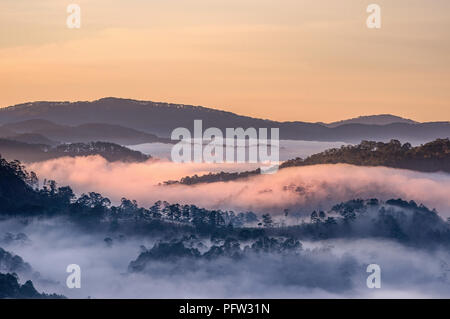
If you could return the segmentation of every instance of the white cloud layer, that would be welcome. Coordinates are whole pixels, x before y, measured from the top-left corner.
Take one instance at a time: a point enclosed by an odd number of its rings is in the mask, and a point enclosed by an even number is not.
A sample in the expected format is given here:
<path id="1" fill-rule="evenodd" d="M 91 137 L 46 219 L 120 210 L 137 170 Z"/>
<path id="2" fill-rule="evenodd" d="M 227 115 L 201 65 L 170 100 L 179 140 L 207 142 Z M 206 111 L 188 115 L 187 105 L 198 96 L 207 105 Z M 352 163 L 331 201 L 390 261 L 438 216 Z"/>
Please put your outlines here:
<path id="1" fill-rule="evenodd" d="M 382 199 L 401 198 L 422 203 L 431 208 L 436 208 L 441 216 L 450 216 L 450 175 L 443 173 L 424 173 L 380 167 L 361 167 L 341 164 L 335 165 L 320 165 L 283 169 L 273 175 L 259 175 L 249 179 L 191 186 L 178 185 L 170 186 L 157 186 L 162 182 L 168 180 L 176 180 L 182 177 L 195 174 L 201 175 L 213 171 L 246 169 L 245 165 L 241 166 L 206 164 L 180 164 L 163 161 L 149 161 L 142 163 L 110 163 L 100 157 L 79 157 L 75 158 L 63 158 L 29 165 L 29 169 L 35 171 L 40 178 L 54 179 L 61 185 L 69 185 L 78 193 L 93 191 L 98 192 L 117 203 L 123 197 L 137 200 L 141 206 L 148 207 L 158 200 L 165 200 L 172 203 L 194 204 L 211 209 L 232 209 L 238 211 L 252 210 L 258 213 L 264 212 L 281 213 L 285 207 L 295 212 L 311 213 L 310 209 L 326 209 L 339 202 L 357 198 L 377 198 Z"/>

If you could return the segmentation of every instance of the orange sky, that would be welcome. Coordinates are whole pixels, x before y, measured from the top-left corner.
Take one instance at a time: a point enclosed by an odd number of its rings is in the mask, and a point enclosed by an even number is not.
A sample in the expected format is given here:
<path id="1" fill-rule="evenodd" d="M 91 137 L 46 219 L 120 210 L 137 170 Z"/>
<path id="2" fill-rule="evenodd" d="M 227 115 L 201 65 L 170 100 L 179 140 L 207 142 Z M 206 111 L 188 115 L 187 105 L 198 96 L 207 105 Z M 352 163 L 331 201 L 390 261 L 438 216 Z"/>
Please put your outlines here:
<path id="1" fill-rule="evenodd" d="M 222 109 L 242 114 L 279 120 L 324 121 L 328 122 L 361 115 L 391 113 L 421 121 L 450 120 L 450 0 L 397 0 L 393 1 L 329 0 L 103 0 L 1 0 L 0 8 L 0 107 L 28 101 L 43 100 L 89 100 L 110 96 L 200 105 Z M 368 15 L 365 10 L 369 3 L 379 3 L 382 8 L 382 29 L 369 31 L 365 22 Z M 78 30 L 66 28 L 66 6 L 72 2 L 80 4 L 82 11 L 82 27 Z"/>

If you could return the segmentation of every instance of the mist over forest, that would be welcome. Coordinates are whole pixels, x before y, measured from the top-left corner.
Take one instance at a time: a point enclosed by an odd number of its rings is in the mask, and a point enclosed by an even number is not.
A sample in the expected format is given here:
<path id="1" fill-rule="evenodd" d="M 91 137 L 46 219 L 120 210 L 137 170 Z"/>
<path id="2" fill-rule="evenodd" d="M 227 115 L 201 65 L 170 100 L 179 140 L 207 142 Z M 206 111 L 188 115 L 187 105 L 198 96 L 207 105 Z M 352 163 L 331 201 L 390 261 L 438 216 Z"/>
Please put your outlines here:
<path id="1" fill-rule="evenodd" d="M 57 304 L 66 303 L 65 312 L 91 314 L 92 310 L 74 304 L 73 299 L 83 299 L 87 306 L 129 313 L 142 303 L 145 316 L 161 312 L 168 318 L 273 317 L 301 316 L 309 306 L 314 316 L 326 310 L 360 315 L 350 303 L 354 299 L 450 299 L 450 1 L 398 0 L 393 1 L 277 0 L 112 1 L 0 0 L 0 306 L 11 302 L 13 315 L 26 310 L 50 314 Z M 402 316 L 416 309 L 417 302 L 388 302 L 381 300 L 365 307 L 363 313 L 394 314 L 384 306 L 396 303 Z M 303 301 L 299 299 L 347 299 L 322 308 L 323 301 Z M 40 299 L 23 305 L 15 299 Z M 127 302 L 116 299 L 159 299 Z"/>
<path id="2" fill-rule="evenodd" d="M 448 137 L 448 123 L 421 123 L 388 115 L 357 118 L 334 123 L 277 122 L 291 140 L 282 140 L 280 144 L 280 169 L 274 174 L 261 174 L 259 165 L 254 163 L 174 163 L 168 154 L 175 143 L 167 138 L 168 129 L 200 115 L 207 124 L 227 125 L 229 121 L 258 126 L 275 123 L 204 108 L 117 99 L 103 99 L 89 103 L 31 103 L 0 110 L 0 159 L 0 298 L 396 298 L 427 298 L 450 297 L 450 143 Z M 382 285 L 380 289 L 368 289 L 368 266 L 374 264 L 382 268 Z M 68 265 L 78 265 L 81 271 L 81 288 L 68 288 Z M 161 116 L 169 122 L 154 123 L 153 130 L 146 129 L 136 114 Z M 85 114 L 93 121 L 99 113 L 106 117 L 103 123 L 83 122 Z M 126 117 L 125 106 L 136 112 L 132 119 Z M 90 113 L 94 104 L 98 113 Z"/>
<path id="3" fill-rule="evenodd" d="M 333 164 L 286 168 L 273 175 L 261 175 L 238 181 L 210 183 L 203 185 L 162 185 L 163 180 L 185 176 L 186 172 L 210 172 L 210 165 L 194 164 L 181 167 L 165 161 L 149 161 L 137 163 L 111 162 L 98 157 L 69 157 L 31 164 L 26 167 L 19 163 L 1 159 L 0 204 L 1 217 L 0 228 L 0 286 L 4 297 L 21 298 L 323 298 L 348 297 L 376 298 L 407 297 L 450 297 L 450 233 L 448 188 L 450 181 L 447 173 L 425 173 L 382 167 L 360 167 L 347 164 Z M 383 268 L 383 288 L 378 290 L 367 289 L 367 266 L 374 263 Z M 82 289 L 69 289 L 66 284 L 66 266 L 75 263 L 82 268 Z M 39 180 L 38 175 L 53 178 L 62 184 L 49 179 Z"/>

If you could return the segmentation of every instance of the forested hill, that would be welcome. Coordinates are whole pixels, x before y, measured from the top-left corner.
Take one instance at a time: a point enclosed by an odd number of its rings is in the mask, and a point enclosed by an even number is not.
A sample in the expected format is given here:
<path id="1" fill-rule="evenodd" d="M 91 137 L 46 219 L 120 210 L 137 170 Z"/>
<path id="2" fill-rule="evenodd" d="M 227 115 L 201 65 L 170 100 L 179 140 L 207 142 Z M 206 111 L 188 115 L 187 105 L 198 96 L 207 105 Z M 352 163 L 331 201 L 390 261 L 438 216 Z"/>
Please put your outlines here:
<path id="1" fill-rule="evenodd" d="M 296 212 L 273 217 L 269 214 L 258 216 L 254 212 L 236 213 L 230 211 L 210 210 L 191 205 L 171 204 L 159 201 L 149 208 L 138 207 L 137 202 L 123 198 L 119 206 L 112 206 L 110 200 L 97 193 L 93 192 L 76 197 L 70 187 L 57 187 L 54 182 L 50 182 L 40 189 L 36 188 L 37 178 L 35 174 L 26 172 L 19 162 L 8 162 L 0 158 L 0 215 L 3 219 L 9 216 L 40 217 L 65 216 L 80 225 L 97 229 L 104 227 L 109 230 L 136 234 L 138 232 L 153 236 L 158 232 L 166 235 L 170 233 L 223 236 L 254 237 L 258 238 L 267 234 L 279 235 L 288 233 L 298 239 L 315 238 L 324 234 L 329 237 L 366 236 L 368 229 L 378 236 L 396 239 L 422 245 L 431 243 L 448 245 L 450 233 L 449 225 L 435 211 L 411 201 L 409 202 L 399 199 L 383 202 L 376 199 L 364 200 L 358 199 L 336 205 L 328 212 L 311 212 L 311 223 L 298 222 Z"/>
<path id="2" fill-rule="evenodd" d="M 99 155 L 111 162 L 119 161 L 126 162 L 143 162 L 152 157 L 117 144 L 106 142 L 74 143 L 53 146 L 42 144 L 32 144 L 6 139 L 0 139 L 0 152 L 1 156 L 9 160 L 19 160 L 23 162 L 37 162 L 67 156 L 71 157 L 80 156 Z"/>
<path id="3" fill-rule="evenodd" d="M 336 205 L 329 211 L 313 211 L 310 216 L 310 222 L 304 223 L 304 219 L 298 220 L 299 215 L 294 211 L 272 217 L 269 213 L 258 217 L 254 212 L 236 213 L 230 211 L 210 210 L 191 205 L 171 204 L 159 201 L 149 208 L 138 207 L 137 202 L 123 198 L 119 206 L 112 206 L 110 200 L 96 193 L 83 194 L 77 198 L 69 187 L 57 187 L 53 181 L 40 189 L 36 188 L 36 176 L 32 173 L 27 173 L 18 162 L 10 162 L 0 159 L 0 216 L 4 218 L 15 216 L 24 218 L 64 216 L 81 226 L 92 231 L 106 230 L 110 233 L 141 234 L 149 236 L 177 234 L 176 236 L 190 235 L 223 238 L 233 237 L 242 239 L 285 236 L 300 240 L 315 238 L 363 238 L 369 236 L 387 238 L 418 246 L 441 245 L 449 246 L 450 223 L 442 219 L 437 212 L 415 202 L 393 199 L 385 202 L 374 199 L 365 200 L 357 199 Z M 106 243 L 111 241 L 105 238 Z"/>
<path id="4" fill-rule="evenodd" d="M 280 169 L 291 167 L 295 167 L 322 164 L 335 164 L 342 163 L 363 166 L 381 166 L 413 170 L 423 172 L 443 172 L 450 173 L 450 141 L 447 137 L 446 139 L 438 139 L 420 146 L 412 147 L 410 143 L 401 144 L 398 140 L 392 140 L 388 143 L 368 141 L 364 141 L 357 145 L 348 145 L 332 149 L 307 157 L 306 159 L 298 158 L 286 161 L 280 165 Z M 179 181 L 168 181 L 163 184 L 167 185 L 178 184 L 190 185 L 202 183 L 225 182 L 249 177 L 260 174 L 260 169 L 237 173 L 231 173 L 223 172 L 198 176 L 197 175 L 184 177 Z"/>
<path id="5" fill-rule="evenodd" d="M 19 274 L 28 275 L 32 272 L 32 268 L 28 263 L 24 262 L 22 258 L 7 251 L 0 247 L 0 299 L 20 298 L 21 299 L 45 299 L 49 298 L 56 299 L 64 298 L 64 296 L 53 294 L 40 293 L 35 289 L 31 280 L 28 280 L 22 285 L 19 280 Z M 21 234 L 25 237 L 27 235 Z M 10 233 L 5 235 L 11 235 Z M 37 275 L 39 277 L 38 272 Z"/>
<path id="6" fill-rule="evenodd" d="M 344 146 L 338 149 L 331 149 L 311 156 L 305 159 L 298 158 L 284 162 L 281 166 L 281 168 L 297 166 L 313 165 L 318 164 L 329 164 L 344 163 L 362 166 L 382 166 L 414 170 L 424 172 L 434 172 L 441 171 L 450 173 L 450 140 L 448 139 L 438 139 L 432 142 L 416 147 L 412 147 L 410 143 L 401 144 L 398 140 L 393 140 L 389 143 L 366 141 L 354 146 L 350 145 Z"/>
<path id="7" fill-rule="evenodd" d="M 208 210 L 192 205 L 181 205 L 158 201 L 148 209 L 138 206 L 136 201 L 122 198 L 120 206 L 112 206 L 109 199 L 96 192 L 90 192 L 77 197 L 69 186 L 58 187 L 54 181 L 47 181 L 42 188 L 38 188 L 38 177 L 32 172 L 27 172 L 22 164 L 18 161 L 8 161 L 0 157 L 0 217 L 4 216 L 41 217 L 65 216 L 85 224 L 92 223 L 97 227 L 102 220 L 108 224 L 112 222 L 137 223 L 138 227 L 144 228 L 150 225 L 157 227 L 160 232 L 169 229 L 183 227 L 205 229 L 214 229 L 231 225 L 241 225 L 248 221 L 257 222 L 257 216 L 250 212 L 235 214 L 231 212 L 216 210 Z"/>
<path id="8" fill-rule="evenodd" d="M 0 273 L 0 299 L 64 299 L 65 297 L 61 295 L 52 294 L 40 293 L 35 289 L 33 284 L 31 280 L 26 281 L 22 286 L 19 281 L 19 277 L 14 273 Z"/>

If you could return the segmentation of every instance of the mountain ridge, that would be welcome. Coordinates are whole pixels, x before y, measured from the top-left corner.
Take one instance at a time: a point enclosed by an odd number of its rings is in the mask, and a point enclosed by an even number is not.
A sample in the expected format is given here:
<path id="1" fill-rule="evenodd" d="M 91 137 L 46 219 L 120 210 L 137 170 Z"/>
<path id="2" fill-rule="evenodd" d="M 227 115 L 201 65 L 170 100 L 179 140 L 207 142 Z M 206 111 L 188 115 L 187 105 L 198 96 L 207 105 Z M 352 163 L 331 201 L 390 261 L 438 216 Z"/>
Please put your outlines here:
<path id="1" fill-rule="evenodd" d="M 396 123 L 421 124 L 420 122 L 394 115 L 390 114 L 379 114 L 375 115 L 371 115 L 361 116 L 343 120 L 331 122 L 332 123 L 324 123 L 318 122 L 328 127 L 335 127 L 347 124 L 356 124 L 379 125 L 386 125 Z M 422 124 L 427 122 L 421 122 Z"/>
<path id="2" fill-rule="evenodd" d="M 9 123 L 0 126 L 0 137 L 15 140 L 33 143 L 33 140 L 42 141 L 34 144 L 49 144 L 53 145 L 61 142 L 65 143 L 90 142 L 99 140 L 126 145 L 132 145 L 156 142 L 169 143 L 172 141 L 161 138 L 153 134 L 140 131 L 131 128 L 113 124 L 103 123 L 85 123 L 73 126 L 65 125 L 60 125 L 48 120 L 42 119 L 30 119 L 22 121 Z"/>
<path id="3" fill-rule="evenodd" d="M 330 127 L 326 124 L 295 121 L 278 122 L 273 120 L 256 118 L 236 114 L 231 112 L 198 106 L 160 102 L 144 101 L 108 97 L 90 102 L 40 102 L 26 103 L 0 109 L 0 124 L 35 119 L 41 119 L 55 122 L 61 125 L 67 125 L 76 126 L 88 123 L 100 123 L 112 125 L 119 125 L 166 138 L 170 137 L 171 132 L 178 127 L 183 127 L 193 131 L 193 123 L 195 119 L 202 119 L 204 128 L 215 127 L 224 130 L 230 127 L 244 127 L 267 128 L 276 127 L 280 128 L 280 139 L 315 141 L 334 141 L 358 143 L 362 140 L 370 140 L 387 141 L 394 139 L 412 142 L 425 142 L 439 138 L 445 138 L 450 136 L 450 122 L 441 122 L 411 123 L 412 120 L 404 119 L 400 123 L 396 122 L 385 125 L 380 125 L 355 123 L 352 119 L 343 121 L 351 121 L 335 127 Z M 391 119 L 400 117 L 391 116 Z"/>
<path id="4" fill-rule="evenodd" d="M 147 106 L 151 103 L 153 107 L 165 107 L 179 109 L 185 108 L 187 109 L 217 112 L 262 120 L 267 121 L 283 123 L 305 123 L 318 124 L 330 127 L 351 123 L 382 125 L 394 123 L 405 123 L 416 124 L 442 122 L 440 121 L 432 121 L 422 122 L 416 121 L 392 114 L 385 113 L 381 114 L 363 115 L 347 119 L 330 122 L 310 122 L 297 120 L 291 121 L 282 121 L 272 120 L 268 118 L 262 118 L 239 114 L 234 112 L 198 105 L 145 100 L 139 100 L 126 98 L 110 97 L 105 97 L 90 101 L 44 101 L 46 100 L 21 103 L 4 107 L 0 107 L 0 112 L 3 110 L 14 110 L 25 107 L 31 107 L 44 104 L 53 107 L 84 103 L 109 102 L 121 101 L 134 103 L 138 105 Z M 364 123 L 358 122 L 358 120 L 365 121 L 377 118 L 389 118 L 387 123 L 380 124 L 372 123 Z"/>

